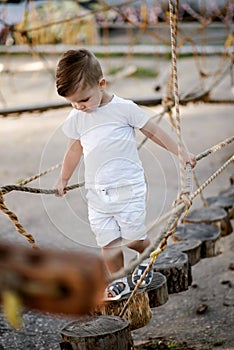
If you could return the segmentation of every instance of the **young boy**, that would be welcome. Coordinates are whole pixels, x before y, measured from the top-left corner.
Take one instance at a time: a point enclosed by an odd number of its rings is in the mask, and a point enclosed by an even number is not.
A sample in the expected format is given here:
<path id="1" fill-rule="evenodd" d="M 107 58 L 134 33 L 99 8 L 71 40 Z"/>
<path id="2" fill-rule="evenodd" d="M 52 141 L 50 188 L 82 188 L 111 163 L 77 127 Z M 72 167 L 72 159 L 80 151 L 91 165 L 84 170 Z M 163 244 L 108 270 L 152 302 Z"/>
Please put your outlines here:
<path id="1" fill-rule="evenodd" d="M 177 155 L 178 150 L 175 142 L 158 126 L 151 121 L 146 113 L 130 100 L 123 99 L 109 93 L 105 90 L 106 84 L 100 64 L 94 55 L 86 49 L 70 50 L 64 54 L 58 64 L 56 75 L 56 84 L 58 94 L 66 98 L 71 104 L 73 108 L 63 126 L 64 133 L 71 140 L 65 155 L 59 179 L 56 185 L 59 197 L 65 194 L 64 189 L 78 164 L 83 153 L 84 156 L 85 170 L 85 187 L 87 191 L 88 212 L 91 228 L 96 237 L 97 243 L 102 249 L 103 256 L 109 273 L 117 272 L 124 264 L 123 253 L 120 247 L 123 242 L 131 249 L 141 253 L 149 246 L 150 242 L 145 233 L 145 205 L 146 187 L 143 168 L 138 155 L 135 134 L 135 129 L 139 129 L 146 136 L 169 151 Z M 107 286 L 106 297 L 110 299 L 117 299 L 130 290 L 125 277 Z M 147 266 L 146 262 L 137 267 L 133 273 L 132 280 L 135 285 Z M 184 153 L 184 162 L 190 162 L 193 167 L 197 161 L 193 155 Z M 152 281 L 152 271 L 150 271 L 142 284 L 143 288 Z"/>

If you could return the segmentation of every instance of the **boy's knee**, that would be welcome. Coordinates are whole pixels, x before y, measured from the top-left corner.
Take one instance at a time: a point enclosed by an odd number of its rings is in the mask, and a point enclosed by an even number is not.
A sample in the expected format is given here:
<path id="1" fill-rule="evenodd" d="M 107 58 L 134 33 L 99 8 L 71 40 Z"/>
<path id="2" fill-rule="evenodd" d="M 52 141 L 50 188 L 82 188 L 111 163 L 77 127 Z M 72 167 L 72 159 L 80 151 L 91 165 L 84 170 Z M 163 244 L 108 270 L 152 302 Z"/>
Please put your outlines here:
<path id="1" fill-rule="evenodd" d="M 141 253 L 142 252 L 150 245 L 150 241 L 148 237 L 143 240 L 137 240 L 133 241 L 126 245 L 131 249 L 133 249 Z"/>

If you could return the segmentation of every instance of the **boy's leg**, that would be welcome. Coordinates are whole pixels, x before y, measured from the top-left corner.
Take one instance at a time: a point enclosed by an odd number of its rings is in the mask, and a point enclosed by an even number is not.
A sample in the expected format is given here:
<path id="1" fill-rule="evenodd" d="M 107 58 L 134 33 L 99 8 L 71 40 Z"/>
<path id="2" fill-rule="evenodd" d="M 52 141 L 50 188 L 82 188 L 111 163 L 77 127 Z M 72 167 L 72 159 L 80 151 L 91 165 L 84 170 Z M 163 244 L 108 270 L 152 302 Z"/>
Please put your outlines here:
<path id="1" fill-rule="evenodd" d="M 124 258 L 121 246 L 117 243 L 120 243 L 122 239 L 118 238 L 102 248 L 102 253 L 105 263 L 110 274 L 116 272 L 121 269 L 124 265 Z"/>
<path id="2" fill-rule="evenodd" d="M 132 283 L 136 285 L 145 271 L 147 267 L 150 260 L 149 258 L 142 261 L 140 265 L 136 267 L 132 274 Z M 132 242 L 127 245 L 130 249 L 132 249 L 136 251 L 140 254 L 150 245 L 150 241 L 148 237 L 146 239 L 142 240 L 137 240 Z M 153 267 L 151 267 L 141 284 L 141 287 L 145 287 L 149 285 L 151 282 L 153 278 Z"/>
<path id="3" fill-rule="evenodd" d="M 147 236 L 147 238 L 143 240 L 137 240 L 130 242 L 132 243 L 127 244 L 127 245 L 129 248 L 134 250 L 141 254 L 150 244 L 150 240 Z"/>
<path id="4" fill-rule="evenodd" d="M 116 272 L 122 268 L 123 268 L 124 264 L 124 258 L 122 249 L 120 245 L 121 240 L 120 238 L 113 241 L 107 245 L 103 247 L 102 248 L 102 254 L 107 268 L 110 274 Z M 121 298 L 121 296 L 125 294 L 130 292 L 130 288 L 128 284 L 126 276 L 115 281 L 109 285 L 106 289 L 106 300 L 116 300 Z"/>

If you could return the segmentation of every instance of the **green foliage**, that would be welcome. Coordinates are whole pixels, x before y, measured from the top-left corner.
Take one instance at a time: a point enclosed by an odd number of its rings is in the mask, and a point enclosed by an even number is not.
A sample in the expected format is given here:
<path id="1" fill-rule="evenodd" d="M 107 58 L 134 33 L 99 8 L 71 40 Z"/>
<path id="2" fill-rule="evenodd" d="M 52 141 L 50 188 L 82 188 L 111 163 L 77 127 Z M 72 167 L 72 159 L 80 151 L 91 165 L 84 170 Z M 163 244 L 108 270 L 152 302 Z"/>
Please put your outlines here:
<path id="1" fill-rule="evenodd" d="M 171 342 L 167 341 L 151 341 L 150 344 L 146 344 L 140 349 L 143 350 L 186 350 L 188 349 L 185 344 L 180 344 L 174 341 Z"/>
<path id="2" fill-rule="evenodd" d="M 137 67 L 136 71 L 132 74 L 132 76 L 140 78 L 153 78 L 157 76 L 159 74 L 154 69 L 145 67 Z M 117 73 L 123 69 L 123 67 L 117 67 L 110 69 L 111 70 L 107 73 L 110 75 L 113 75 Z"/>
<path id="3" fill-rule="evenodd" d="M 156 77 L 158 73 L 153 69 L 151 68 L 142 67 L 138 67 L 135 73 L 134 72 L 134 76 L 142 78 L 149 77 Z"/>

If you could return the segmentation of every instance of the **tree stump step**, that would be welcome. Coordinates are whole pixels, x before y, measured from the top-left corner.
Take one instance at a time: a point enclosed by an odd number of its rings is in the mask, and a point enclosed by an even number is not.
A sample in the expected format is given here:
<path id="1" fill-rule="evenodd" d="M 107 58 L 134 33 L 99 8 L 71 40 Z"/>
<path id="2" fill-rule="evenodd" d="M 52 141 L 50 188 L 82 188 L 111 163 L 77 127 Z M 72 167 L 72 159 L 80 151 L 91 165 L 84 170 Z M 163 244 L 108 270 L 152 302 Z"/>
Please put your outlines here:
<path id="1" fill-rule="evenodd" d="M 182 224 L 177 227 L 177 231 L 173 235 L 173 239 L 181 241 L 182 240 L 198 239 L 202 242 L 201 247 L 201 258 L 206 258 L 216 256 L 219 252 L 219 248 L 218 243 L 220 236 L 220 228 L 216 226 L 207 224 Z"/>
<path id="2" fill-rule="evenodd" d="M 234 185 L 231 185 L 231 186 L 224 190 L 219 193 L 221 196 L 225 196 L 229 197 L 230 196 L 234 196 Z"/>
<path id="3" fill-rule="evenodd" d="M 164 304 L 168 301 L 168 296 L 167 281 L 166 277 L 162 274 L 158 272 L 154 272 L 153 279 L 150 285 L 146 288 L 149 298 L 149 302 L 150 308 L 154 308 L 160 306 Z"/>
<path id="4" fill-rule="evenodd" d="M 124 315 L 123 316 L 124 319 L 128 320 L 130 325 L 130 329 L 133 330 L 140 328 L 146 325 L 150 320 L 152 316 L 152 313 L 150 309 L 149 302 L 148 292 L 144 289 L 139 289 L 137 293 L 134 297 L 130 302 Z M 131 293 L 124 295 L 120 300 L 112 301 L 108 301 L 104 302 L 96 307 L 94 311 L 94 315 L 111 315 L 118 316 L 122 310 L 126 303 Z"/>
<path id="5" fill-rule="evenodd" d="M 175 243 L 170 244 L 169 247 L 173 249 L 176 249 L 188 255 L 188 260 L 190 265 L 192 266 L 196 264 L 200 261 L 201 257 L 201 251 L 202 241 L 199 239 L 190 238 L 182 240 L 179 241 L 178 239 L 173 242 Z"/>
<path id="6" fill-rule="evenodd" d="M 164 304 L 168 301 L 168 297 L 167 282 L 166 277 L 162 274 L 158 272 L 154 272 L 152 281 L 148 287 L 147 287 L 143 289 L 147 291 L 149 298 L 149 302 L 150 308 L 152 308 L 160 306 Z M 132 291 L 135 287 L 135 286 L 132 282 L 131 276 L 128 276 L 128 283 Z"/>
<path id="7" fill-rule="evenodd" d="M 220 207 L 226 210 L 229 210 L 234 204 L 234 197 L 220 196 L 214 196 L 206 198 L 208 205 L 212 205 Z"/>
<path id="8" fill-rule="evenodd" d="M 219 227 L 222 236 L 226 236 L 232 232 L 232 228 L 229 218 L 228 220 L 228 215 L 224 209 L 219 207 L 213 206 L 209 206 L 211 207 L 204 207 L 197 209 L 192 210 L 183 220 L 182 222 L 185 223 L 198 223 L 213 224 Z"/>
<path id="9" fill-rule="evenodd" d="M 167 286 L 169 294 L 181 292 L 187 290 L 192 278 L 191 273 L 191 268 L 188 262 L 188 256 L 180 251 L 167 247 L 157 258 L 154 264 L 154 271 L 162 273 L 166 277 L 167 281 Z"/>
<path id="10" fill-rule="evenodd" d="M 63 341 L 60 345 L 61 350 L 104 350 L 108 349 L 115 350 L 134 350 L 133 342 L 128 321 L 116 316 L 86 316 L 78 319 L 68 324 L 60 330 Z"/>
<path id="11" fill-rule="evenodd" d="M 228 213 L 228 217 L 229 219 L 233 219 L 234 217 L 234 195 L 233 197 L 219 196 L 215 196 L 206 198 L 207 205 L 222 207 Z"/>

